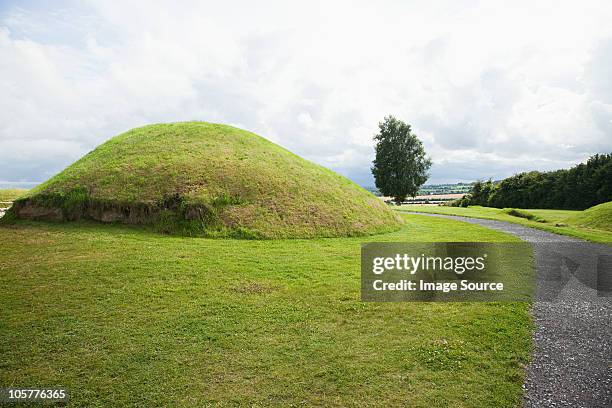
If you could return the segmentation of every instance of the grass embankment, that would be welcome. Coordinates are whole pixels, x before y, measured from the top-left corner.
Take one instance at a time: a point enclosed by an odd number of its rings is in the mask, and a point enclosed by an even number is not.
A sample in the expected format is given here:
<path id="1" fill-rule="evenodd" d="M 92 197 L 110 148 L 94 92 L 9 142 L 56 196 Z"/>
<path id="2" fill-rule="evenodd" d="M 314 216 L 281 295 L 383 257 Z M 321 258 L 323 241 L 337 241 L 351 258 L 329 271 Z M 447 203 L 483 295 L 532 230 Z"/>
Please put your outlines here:
<path id="1" fill-rule="evenodd" d="M 564 235 L 571 236 L 595 242 L 606 243 L 612 243 L 612 229 L 609 222 L 612 218 L 612 203 L 609 202 L 584 211 L 537 209 L 518 210 L 514 209 L 501 209 L 488 207 L 472 206 L 466 208 L 460 207 L 409 205 L 402 206 L 397 211 L 407 211 L 451 215 L 497 220 L 516 223 L 539 229 Z"/>
<path id="2" fill-rule="evenodd" d="M 528 303 L 364 303 L 360 301 L 360 243 L 367 241 L 518 241 L 514 237 L 475 225 L 415 215 L 403 215 L 407 223 L 397 232 L 363 238 L 253 241 L 174 237 L 150 233 L 131 227 L 84 223 L 59 224 L 24 222 L 0 227 L 0 359 L 0 386 L 62 386 L 70 390 L 70 406 L 308 406 L 517 407 L 521 402 L 524 367 L 530 356 L 532 326 Z"/>
<path id="3" fill-rule="evenodd" d="M 612 231 L 612 201 L 595 206 L 594 206 L 586 210 L 579 212 L 567 220 L 568 223 L 585 228 Z"/>
<path id="4" fill-rule="evenodd" d="M 0 208 L 4 208 L 8 206 L 8 204 L 23 195 L 29 191 L 26 189 L 0 189 Z"/>
<path id="5" fill-rule="evenodd" d="M 330 170 L 301 158 L 281 147 L 253 133 L 229 126 L 198 122 L 153 125 L 137 128 L 110 139 L 54 177 L 28 192 L 30 208 L 21 209 L 27 204 L 16 202 L 13 211 L 25 218 L 58 218 L 66 220 L 89 218 L 107 222 L 123 222 L 137 224 L 154 224 L 160 231 L 187 235 L 253 238 L 300 238 L 363 235 L 393 231 L 399 228 L 398 218 L 384 203 L 356 184 Z"/>

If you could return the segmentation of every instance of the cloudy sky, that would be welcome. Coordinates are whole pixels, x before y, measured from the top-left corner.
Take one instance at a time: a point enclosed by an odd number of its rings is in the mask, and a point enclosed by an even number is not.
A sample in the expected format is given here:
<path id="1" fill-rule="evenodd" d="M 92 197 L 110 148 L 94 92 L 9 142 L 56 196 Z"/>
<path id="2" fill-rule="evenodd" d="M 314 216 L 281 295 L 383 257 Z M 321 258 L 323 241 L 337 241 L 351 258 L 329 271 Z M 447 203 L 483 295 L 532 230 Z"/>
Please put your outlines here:
<path id="1" fill-rule="evenodd" d="M 361 184 L 373 185 L 369 169 L 373 156 L 373 136 L 382 117 L 391 114 L 412 124 L 433 160 L 430 182 L 469 181 L 480 178 L 501 178 L 523 170 L 569 167 L 596 152 L 612 152 L 612 1 L 399 1 L 377 2 L 311 1 L 140 1 L 0 1 L 0 184 L 43 181 L 113 135 L 147 123 L 199 120 L 231 124 L 258 133 L 304 157 L 331 168 Z"/>

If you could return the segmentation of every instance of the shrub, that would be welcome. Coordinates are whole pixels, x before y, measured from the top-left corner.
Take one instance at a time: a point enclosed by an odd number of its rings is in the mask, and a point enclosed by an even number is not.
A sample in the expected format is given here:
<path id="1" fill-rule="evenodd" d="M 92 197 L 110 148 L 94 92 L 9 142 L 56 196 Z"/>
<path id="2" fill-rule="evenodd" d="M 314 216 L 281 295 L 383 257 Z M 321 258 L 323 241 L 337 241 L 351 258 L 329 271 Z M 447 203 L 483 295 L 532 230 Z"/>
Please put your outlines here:
<path id="1" fill-rule="evenodd" d="M 546 222 L 546 220 L 539 217 L 534 214 L 519 209 L 510 208 L 502 210 L 509 215 L 526 219 L 539 222 Z"/>

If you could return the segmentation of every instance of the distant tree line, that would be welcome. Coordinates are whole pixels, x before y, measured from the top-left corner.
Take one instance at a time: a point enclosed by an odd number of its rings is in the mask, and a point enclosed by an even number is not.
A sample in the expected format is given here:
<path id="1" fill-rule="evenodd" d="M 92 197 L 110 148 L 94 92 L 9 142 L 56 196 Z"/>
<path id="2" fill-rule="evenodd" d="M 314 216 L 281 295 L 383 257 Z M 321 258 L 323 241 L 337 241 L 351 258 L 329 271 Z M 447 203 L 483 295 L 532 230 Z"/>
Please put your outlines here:
<path id="1" fill-rule="evenodd" d="M 477 205 L 501 208 L 533 208 L 582 210 L 598 204 L 612 200 L 612 154 L 597 154 L 590 157 L 587 162 L 568 169 L 546 172 L 533 171 L 517 174 L 499 182 L 485 181 L 479 181 L 474 184 L 469 194 L 453 203 L 459 206 Z"/>

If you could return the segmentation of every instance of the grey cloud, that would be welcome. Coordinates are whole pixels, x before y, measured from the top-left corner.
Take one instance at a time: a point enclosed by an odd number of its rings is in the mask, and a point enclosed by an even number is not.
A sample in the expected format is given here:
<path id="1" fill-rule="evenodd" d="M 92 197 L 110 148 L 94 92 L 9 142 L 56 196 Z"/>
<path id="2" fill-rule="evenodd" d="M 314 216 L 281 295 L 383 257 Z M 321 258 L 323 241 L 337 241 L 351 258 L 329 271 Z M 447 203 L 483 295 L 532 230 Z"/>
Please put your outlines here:
<path id="1" fill-rule="evenodd" d="M 612 104 L 605 104 L 601 102 L 597 101 L 590 104 L 590 111 L 593 118 L 594 122 L 599 128 L 602 132 L 608 135 L 612 138 Z"/>
<path id="2" fill-rule="evenodd" d="M 221 4 L 175 8 L 169 4 L 120 5 L 92 0 L 84 6 L 67 5 L 60 14 L 41 5 L 0 11 L 0 130 L 0 180 L 43 180 L 114 134 L 152 122 L 199 120 L 229 123 L 252 130 L 309 159 L 329 167 L 364 184 L 371 184 L 372 137 L 378 122 L 389 112 L 412 124 L 434 159 L 431 181 L 504 177 L 521 170 L 566 167 L 596 152 L 611 151 L 612 111 L 612 80 L 608 72 L 612 62 L 612 39 L 598 40 L 607 27 L 580 26 L 584 33 L 584 44 L 568 44 L 552 36 L 543 44 L 538 35 L 542 27 L 530 32 L 524 27 L 509 40 L 504 31 L 477 38 L 472 33 L 482 19 L 506 24 L 498 15 L 482 15 L 479 3 L 454 5 L 455 9 L 443 15 L 434 12 L 438 25 L 429 23 L 431 9 L 403 3 L 395 5 L 392 13 L 382 7 L 364 35 L 359 24 L 351 25 L 351 13 L 356 9 L 330 8 L 322 21 L 318 11 L 301 19 L 293 6 L 267 12 L 256 8 L 258 19 L 236 19 L 227 5 Z M 409 26 L 394 15 L 413 15 Z M 545 28 L 560 35 L 564 26 Z M 35 147 L 39 143 L 48 143 L 46 153 Z M 612 8 L 600 11 L 600 15 L 612 15 Z M 555 62 L 565 60 L 573 63 L 561 66 Z M 585 53 L 591 57 L 581 66 Z"/>
<path id="3" fill-rule="evenodd" d="M 612 38 L 607 38 L 597 43 L 592 53 L 591 58 L 585 70 L 585 77 L 591 94 L 602 103 L 607 104 L 612 104 L 612 76 L 610 73 L 610 67 L 612 67 Z"/>

